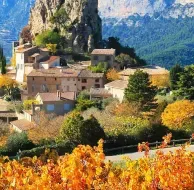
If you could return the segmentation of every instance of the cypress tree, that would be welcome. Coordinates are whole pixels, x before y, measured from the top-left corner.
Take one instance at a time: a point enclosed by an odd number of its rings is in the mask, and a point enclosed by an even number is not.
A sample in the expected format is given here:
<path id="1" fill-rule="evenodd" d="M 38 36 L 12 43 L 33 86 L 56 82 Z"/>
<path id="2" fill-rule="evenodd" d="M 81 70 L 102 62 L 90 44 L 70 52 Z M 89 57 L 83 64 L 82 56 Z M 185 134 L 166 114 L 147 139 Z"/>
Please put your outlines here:
<path id="1" fill-rule="evenodd" d="M 0 62 L 1 74 L 6 74 L 6 57 L 4 55 L 3 49 L 1 45 L 0 47 Z"/>

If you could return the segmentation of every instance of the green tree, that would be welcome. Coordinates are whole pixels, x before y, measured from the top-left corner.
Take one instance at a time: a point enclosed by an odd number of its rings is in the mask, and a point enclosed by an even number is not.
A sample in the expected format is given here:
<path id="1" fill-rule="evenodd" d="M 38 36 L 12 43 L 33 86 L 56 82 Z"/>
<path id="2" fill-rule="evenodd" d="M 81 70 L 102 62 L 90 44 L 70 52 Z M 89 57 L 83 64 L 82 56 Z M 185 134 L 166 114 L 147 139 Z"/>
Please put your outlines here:
<path id="1" fill-rule="evenodd" d="M 187 99 L 194 100 L 194 65 L 190 65 L 185 67 L 183 72 L 179 73 L 179 79 L 177 83 L 177 91 L 175 93 L 176 96 L 181 97 Z"/>
<path id="2" fill-rule="evenodd" d="M 66 22 L 70 20 L 66 11 L 64 8 L 60 8 L 59 10 L 55 12 L 55 13 L 51 18 L 51 23 L 56 24 L 59 29 L 59 26 L 64 26 L 62 27 L 67 28 L 71 26 Z"/>
<path id="3" fill-rule="evenodd" d="M 177 64 L 171 68 L 170 73 L 170 85 L 172 90 L 175 90 L 177 86 L 177 82 L 179 81 L 179 77 L 180 73 L 182 73 L 184 69 L 178 64 Z"/>
<path id="4" fill-rule="evenodd" d="M 4 56 L 4 52 L 2 47 L 0 45 L 0 62 L 1 74 L 6 74 L 6 57 Z"/>
<path id="5" fill-rule="evenodd" d="M 151 86 L 151 84 L 148 73 L 146 73 L 140 70 L 137 70 L 134 74 L 129 77 L 128 87 L 125 90 L 125 99 L 129 102 L 138 102 L 144 104 L 144 103 L 152 101 L 154 97 L 156 94 L 156 88 L 155 86 Z"/>
<path id="6" fill-rule="evenodd" d="M 29 140 L 27 134 L 23 132 L 21 133 L 15 133 L 9 136 L 7 141 L 6 144 L 7 149 L 12 152 L 16 153 L 20 150 L 26 150 L 34 148 L 34 144 Z"/>
<path id="7" fill-rule="evenodd" d="M 97 145 L 97 143 L 100 139 L 104 139 L 105 138 L 105 134 L 103 129 L 100 125 L 97 119 L 92 115 L 91 115 L 89 119 L 85 120 L 84 122 L 83 129 L 82 127 L 81 131 L 83 142 L 84 144 L 88 144 L 93 146 L 96 145 Z"/>
<path id="8" fill-rule="evenodd" d="M 98 122 L 93 116 L 87 120 L 84 120 L 84 119 L 79 112 L 73 111 L 75 112 L 70 113 L 64 121 L 61 127 L 60 133 L 61 139 L 66 140 L 68 140 L 76 144 L 89 144 L 93 145 L 97 143 L 99 139 L 104 138 L 105 135 L 103 130 Z"/>
<path id="9" fill-rule="evenodd" d="M 125 54 L 121 53 L 123 54 L 121 54 L 116 57 L 116 61 L 119 63 L 120 63 L 121 68 L 123 68 L 128 66 L 132 67 L 137 66 L 137 62 L 133 57 L 132 59 L 129 55 Z"/>
<path id="10" fill-rule="evenodd" d="M 99 62 L 97 66 L 91 66 L 90 69 L 92 72 L 97 73 L 106 73 L 108 69 L 108 63 L 106 62 Z"/>
<path id="11" fill-rule="evenodd" d="M 46 47 L 47 44 L 57 44 L 57 45 L 59 44 L 61 39 L 60 35 L 56 32 L 50 30 L 46 30 L 48 31 L 45 31 L 42 33 L 36 36 L 35 41 L 36 45 L 42 47 Z"/>

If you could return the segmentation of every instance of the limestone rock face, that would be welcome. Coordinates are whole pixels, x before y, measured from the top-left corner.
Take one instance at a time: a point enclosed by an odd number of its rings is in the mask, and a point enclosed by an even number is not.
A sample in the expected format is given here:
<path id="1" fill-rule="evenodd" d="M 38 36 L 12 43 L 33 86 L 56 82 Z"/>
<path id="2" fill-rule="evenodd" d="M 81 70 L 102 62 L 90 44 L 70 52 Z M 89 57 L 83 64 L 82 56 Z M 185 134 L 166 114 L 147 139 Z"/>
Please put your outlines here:
<path id="1" fill-rule="evenodd" d="M 66 38 L 64 43 L 68 44 L 68 47 L 72 47 L 74 51 L 81 52 L 86 52 L 90 49 L 92 49 L 95 47 L 89 47 L 88 45 L 92 40 L 94 45 L 102 40 L 102 25 L 101 20 L 98 14 L 98 0 L 36 0 L 34 7 L 31 10 L 29 22 L 29 26 L 31 31 L 32 36 L 34 37 L 39 34 L 46 30 L 53 30 L 57 28 L 62 36 Z M 68 17 L 67 25 L 71 25 L 71 29 L 66 30 L 63 25 L 56 25 L 51 23 L 51 19 L 56 12 L 61 9 L 65 10 L 66 14 Z"/>

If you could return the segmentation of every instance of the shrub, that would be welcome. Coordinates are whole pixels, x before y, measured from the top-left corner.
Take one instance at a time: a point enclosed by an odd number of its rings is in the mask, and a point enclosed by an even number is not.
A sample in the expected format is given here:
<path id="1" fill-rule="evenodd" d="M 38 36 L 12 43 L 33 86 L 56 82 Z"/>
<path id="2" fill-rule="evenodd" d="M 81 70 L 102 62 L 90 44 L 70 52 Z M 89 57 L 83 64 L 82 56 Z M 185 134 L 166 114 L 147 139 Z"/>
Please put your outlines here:
<path id="1" fill-rule="evenodd" d="M 26 150 L 30 149 L 34 147 L 34 145 L 28 138 L 27 134 L 23 132 L 24 133 L 17 133 L 11 134 L 8 138 L 7 143 L 6 141 L 6 146 L 8 150 L 9 151 L 15 153 L 16 153 L 20 150 Z"/>
<path id="2" fill-rule="evenodd" d="M 32 108 L 32 104 L 36 104 L 40 103 L 36 100 L 24 100 L 23 105 L 24 110 L 30 110 Z"/>
<path id="3" fill-rule="evenodd" d="M 89 68 L 92 72 L 97 73 L 106 73 L 108 69 L 108 63 L 106 62 L 99 62 L 97 66 L 90 66 L 90 68 Z"/>
<path id="4" fill-rule="evenodd" d="M 66 155 L 64 154 L 69 153 L 74 149 L 75 145 L 76 144 L 74 144 L 70 141 L 64 141 L 57 144 L 49 145 L 47 145 L 43 146 L 31 149 L 32 150 L 26 150 L 22 151 L 17 155 L 21 158 L 26 157 L 32 157 L 36 156 L 38 157 L 42 155 L 45 151 L 47 149 L 56 150 L 59 155 Z"/>
<path id="5" fill-rule="evenodd" d="M 85 120 L 79 112 L 73 111 L 75 112 L 70 113 L 66 119 L 65 119 L 63 124 L 62 124 L 60 133 L 61 137 L 61 139 L 65 140 L 70 141 L 76 144 L 90 144 L 95 145 L 100 138 L 104 138 L 105 136 L 104 132 L 97 120 L 92 115 L 89 119 Z"/>
<path id="6" fill-rule="evenodd" d="M 45 31 L 42 33 L 36 36 L 35 41 L 36 45 L 42 47 L 46 47 L 46 44 L 59 44 L 60 42 L 60 38 L 61 38 L 59 34 L 57 32 L 53 32 L 53 31 L 48 30 L 46 31 Z"/>

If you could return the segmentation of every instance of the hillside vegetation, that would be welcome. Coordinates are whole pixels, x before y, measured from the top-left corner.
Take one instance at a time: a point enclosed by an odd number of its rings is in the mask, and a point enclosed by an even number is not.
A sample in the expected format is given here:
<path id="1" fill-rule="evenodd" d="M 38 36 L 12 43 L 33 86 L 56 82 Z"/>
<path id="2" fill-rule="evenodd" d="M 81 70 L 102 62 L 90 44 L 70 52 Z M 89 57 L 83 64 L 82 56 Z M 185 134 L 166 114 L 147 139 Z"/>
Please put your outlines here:
<path id="1" fill-rule="evenodd" d="M 121 43 L 128 45 L 135 48 L 138 54 L 149 63 L 159 65 L 168 68 L 177 63 L 184 65 L 186 65 L 194 63 L 194 44 L 194 37 L 193 33 L 194 29 L 194 18 L 188 18 L 190 17 L 182 18 L 170 18 L 170 19 L 159 17 L 158 19 L 156 14 L 155 17 L 143 16 L 145 17 L 135 16 L 131 16 L 126 19 L 123 19 L 119 21 L 115 19 L 103 19 L 103 32 L 104 38 L 111 36 L 119 36 Z"/>

